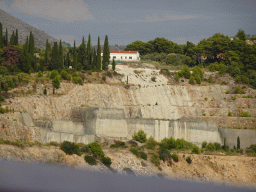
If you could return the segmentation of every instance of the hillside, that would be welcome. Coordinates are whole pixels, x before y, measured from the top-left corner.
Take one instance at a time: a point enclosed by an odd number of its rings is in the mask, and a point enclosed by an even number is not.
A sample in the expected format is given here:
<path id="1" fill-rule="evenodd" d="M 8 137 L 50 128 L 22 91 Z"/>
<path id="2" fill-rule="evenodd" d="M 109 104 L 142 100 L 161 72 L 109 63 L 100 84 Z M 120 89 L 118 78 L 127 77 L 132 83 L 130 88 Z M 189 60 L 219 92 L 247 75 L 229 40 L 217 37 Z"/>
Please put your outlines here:
<path id="1" fill-rule="evenodd" d="M 60 88 L 55 90 L 54 95 L 49 72 L 45 72 L 41 78 L 34 74 L 24 76 L 20 75 L 20 85 L 2 94 L 7 98 L 0 106 L 10 112 L 0 114 L 0 158 L 8 160 L 16 159 L 24 161 L 35 161 L 43 163 L 54 163 L 72 166 L 81 169 L 89 169 L 97 171 L 111 171 L 123 174 L 129 173 L 142 176 L 153 176 L 222 184 L 243 186 L 256 188 L 255 156 L 251 154 L 238 152 L 233 149 L 228 152 L 221 150 L 213 152 L 202 150 L 201 154 L 192 154 L 190 150 L 175 150 L 171 153 L 178 153 L 179 162 L 171 161 L 160 161 L 159 167 L 149 160 L 154 154 L 158 154 L 158 150 L 150 150 L 137 141 L 136 149 L 147 154 L 147 161 L 137 157 L 128 150 L 132 147 L 127 138 L 114 138 L 95 135 L 95 139 L 101 146 L 106 156 L 111 158 L 112 163 L 109 169 L 99 161 L 96 166 L 90 166 L 84 159 L 85 153 L 81 156 L 65 154 L 59 146 L 52 146 L 44 141 L 54 141 L 60 134 L 60 141 L 67 140 L 71 141 L 80 134 L 78 130 L 83 130 L 86 121 L 90 122 L 89 117 L 83 122 L 83 109 L 93 110 L 97 108 L 106 109 L 104 114 L 110 121 L 103 120 L 102 129 L 116 126 L 110 122 L 121 117 L 117 130 L 124 130 L 124 121 L 139 121 L 138 126 L 147 131 L 151 125 L 145 123 L 162 121 L 172 124 L 175 120 L 179 125 L 184 121 L 190 121 L 197 127 L 201 122 L 205 130 L 210 123 L 216 123 L 217 129 L 230 130 L 235 132 L 240 131 L 241 143 L 241 150 L 255 142 L 256 114 L 256 91 L 243 84 L 236 84 L 233 78 L 227 74 L 219 75 L 218 73 L 205 71 L 203 83 L 192 85 L 188 83 L 188 79 L 182 78 L 177 82 L 174 78 L 174 71 L 170 71 L 169 75 L 163 73 L 152 65 L 140 63 L 135 69 L 132 64 L 116 66 L 116 73 L 110 72 L 81 72 L 77 73 L 83 78 L 83 84 L 76 84 L 62 78 Z M 113 149 L 109 146 L 115 143 L 114 139 L 119 139 L 125 142 L 126 147 Z M 237 85 L 246 92 L 243 94 L 233 94 Z M 118 110 L 123 113 L 124 117 L 117 113 L 114 117 L 109 117 L 113 115 L 107 110 Z M 66 130 L 76 125 L 73 129 L 79 134 L 66 134 Z M 240 117 L 241 112 L 249 112 L 252 117 Z M 89 140 L 80 140 L 80 145 L 89 144 Z M 253 131 L 250 139 L 243 132 Z M 189 156 L 193 160 L 189 165 L 185 160 Z M 208 137 L 214 137 L 212 130 L 208 130 Z M 59 131 L 53 130 L 57 122 Z M 210 76 L 214 78 L 212 82 L 207 82 Z M 13 142 L 2 141 L 3 138 Z M 230 111 L 233 116 L 227 116 Z M 227 140 L 228 144 L 234 141 Z M 45 89 L 48 94 L 43 94 Z M 236 141 L 236 135 L 232 139 Z M 194 135 L 190 137 L 199 138 Z M 40 127 L 40 123 L 45 125 Z"/>
<path id="2" fill-rule="evenodd" d="M 59 40 L 36 28 L 14 17 L 8 13 L 0 9 L 0 22 L 2 23 L 3 27 L 3 35 L 5 35 L 5 30 L 7 27 L 8 31 L 8 36 L 10 40 L 13 30 L 15 33 L 16 29 L 18 29 L 19 35 L 19 44 L 21 45 L 25 43 L 27 36 L 29 36 L 31 30 L 33 34 L 35 41 L 35 46 L 36 46 L 42 49 L 45 49 L 46 42 L 47 38 L 52 47 L 53 45 L 53 43 Z M 63 42 L 63 46 L 67 46 L 69 47 L 72 46 L 68 43 Z"/>

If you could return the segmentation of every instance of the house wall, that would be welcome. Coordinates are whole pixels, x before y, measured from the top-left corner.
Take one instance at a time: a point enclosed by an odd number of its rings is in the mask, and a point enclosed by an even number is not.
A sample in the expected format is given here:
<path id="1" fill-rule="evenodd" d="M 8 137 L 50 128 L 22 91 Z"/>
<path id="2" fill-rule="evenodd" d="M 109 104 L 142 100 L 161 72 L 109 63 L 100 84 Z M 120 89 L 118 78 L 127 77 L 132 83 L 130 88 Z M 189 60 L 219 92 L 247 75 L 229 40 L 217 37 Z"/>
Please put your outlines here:
<path id="1" fill-rule="evenodd" d="M 132 53 L 110 53 L 110 61 L 112 61 L 114 55 L 116 57 L 115 60 L 118 61 L 139 61 L 140 59 L 139 53 L 137 52 L 136 54 Z M 101 56 L 103 56 L 103 53 L 101 53 Z M 132 59 L 129 59 L 129 57 L 132 57 Z M 126 59 L 124 58 L 127 57 Z"/>

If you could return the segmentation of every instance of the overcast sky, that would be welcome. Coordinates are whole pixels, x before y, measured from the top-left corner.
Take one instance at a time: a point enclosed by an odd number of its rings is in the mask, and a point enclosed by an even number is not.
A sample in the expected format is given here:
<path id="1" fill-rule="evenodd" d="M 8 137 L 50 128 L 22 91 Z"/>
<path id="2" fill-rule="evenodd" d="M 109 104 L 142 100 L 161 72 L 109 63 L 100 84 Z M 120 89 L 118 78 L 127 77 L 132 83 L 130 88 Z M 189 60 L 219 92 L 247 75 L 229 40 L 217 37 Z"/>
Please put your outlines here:
<path id="1" fill-rule="evenodd" d="M 157 37 L 163 37 L 179 44 L 185 44 L 187 40 L 196 44 L 201 40 L 209 37 L 218 32 L 230 36 L 234 36 L 240 27 L 248 34 L 256 34 L 255 14 L 256 12 L 256 0 L 85 0 L 0 0 L 0 8 L 17 18 L 27 23 L 40 29 L 56 38 L 68 42 L 72 45 L 76 39 L 76 45 L 80 45 L 84 35 L 86 40 L 90 32 L 92 40 L 92 45 L 97 44 L 97 37 L 100 36 L 101 44 L 104 44 L 105 35 L 108 35 L 109 40 L 109 44 L 127 45 L 137 40 L 146 42 L 154 39 Z"/>

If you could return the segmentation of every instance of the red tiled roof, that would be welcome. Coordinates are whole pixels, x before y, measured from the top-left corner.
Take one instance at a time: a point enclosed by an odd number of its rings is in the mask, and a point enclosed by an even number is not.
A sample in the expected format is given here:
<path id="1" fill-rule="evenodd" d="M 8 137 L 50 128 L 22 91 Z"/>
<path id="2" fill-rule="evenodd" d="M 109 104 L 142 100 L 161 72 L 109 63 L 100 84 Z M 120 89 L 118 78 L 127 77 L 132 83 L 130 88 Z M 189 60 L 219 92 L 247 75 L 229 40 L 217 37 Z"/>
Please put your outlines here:
<path id="1" fill-rule="evenodd" d="M 139 51 L 111 51 L 110 49 L 110 53 L 137 53 Z M 103 50 L 100 52 L 103 53 Z"/>

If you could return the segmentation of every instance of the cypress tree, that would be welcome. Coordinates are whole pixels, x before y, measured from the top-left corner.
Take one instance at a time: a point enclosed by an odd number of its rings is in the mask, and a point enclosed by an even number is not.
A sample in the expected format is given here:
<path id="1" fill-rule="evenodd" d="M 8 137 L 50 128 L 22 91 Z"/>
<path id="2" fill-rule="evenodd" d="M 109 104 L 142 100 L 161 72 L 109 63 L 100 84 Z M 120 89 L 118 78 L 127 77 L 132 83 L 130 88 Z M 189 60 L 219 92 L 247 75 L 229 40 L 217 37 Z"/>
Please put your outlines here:
<path id="1" fill-rule="evenodd" d="M 15 35 L 16 38 L 15 45 L 19 45 L 18 38 L 18 29 L 16 29 L 16 37 Z"/>
<path id="2" fill-rule="evenodd" d="M 86 45 L 84 41 L 84 37 L 83 36 L 82 43 L 79 47 L 78 52 L 78 61 L 80 64 L 82 69 L 87 70 L 86 62 L 87 58 L 87 54 Z"/>
<path id="3" fill-rule="evenodd" d="M 96 72 L 97 68 L 97 57 L 95 48 L 94 46 L 93 53 L 93 68 Z"/>
<path id="4" fill-rule="evenodd" d="M 31 60 L 32 60 L 30 52 L 29 54 L 29 49 L 28 38 L 27 36 L 27 39 L 23 46 L 23 47 L 20 57 L 20 64 L 19 68 L 24 72 L 28 73 L 31 68 Z"/>
<path id="5" fill-rule="evenodd" d="M 16 38 L 14 32 L 14 30 L 10 39 L 10 43 L 11 45 L 15 45 Z"/>
<path id="6" fill-rule="evenodd" d="M 113 57 L 112 66 L 112 70 L 115 71 L 115 66 L 116 66 L 114 58 Z"/>
<path id="7" fill-rule="evenodd" d="M 47 38 L 46 44 L 45 57 L 44 62 L 44 64 L 47 68 L 48 64 L 48 48 L 47 43 L 48 45 L 48 40 Z"/>
<path id="8" fill-rule="evenodd" d="M 5 46 L 7 47 L 8 43 L 8 29 L 6 28 L 5 42 Z"/>
<path id="9" fill-rule="evenodd" d="M 63 69 L 64 67 L 63 54 L 63 49 L 61 40 L 60 39 L 59 50 L 59 69 Z"/>
<path id="10" fill-rule="evenodd" d="M 29 42 L 29 51 L 32 56 L 34 55 L 34 37 L 32 33 L 32 31 L 30 31 Z"/>
<path id="11" fill-rule="evenodd" d="M 75 43 L 75 39 L 74 41 L 74 45 L 73 52 L 74 52 L 73 56 L 73 60 L 72 69 L 77 70 L 77 55 Z"/>
<path id="12" fill-rule="evenodd" d="M 240 137 L 238 135 L 237 140 L 237 149 L 240 149 Z"/>
<path id="13" fill-rule="evenodd" d="M 88 70 L 92 69 L 92 53 L 91 46 L 91 42 L 90 33 L 89 35 L 87 45 L 87 68 Z"/>
<path id="14" fill-rule="evenodd" d="M 2 37 L 3 39 L 3 32 L 2 23 L 0 21 L 0 49 L 2 46 L 3 42 Z"/>
<path id="15" fill-rule="evenodd" d="M 66 64 L 67 62 L 67 67 L 68 69 L 70 65 L 71 67 L 71 63 L 69 53 L 67 53 L 67 59 Z"/>
<path id="16" fill-rule="evenodd" d="M 54 44 L 51 55 L 51 60 L 49 64 L 49 70 L 58 69 L 59 65 L 59 58 L 58 43 L 56 42 L 54 42 Z"/>
<path id="17" fill-rule="evenodd" d="M 103 57 L 102 66 L 102 70 L 108 70 L 109 59 L 110 55 L 108 41 L 108 37 L 106 34 L 104 44 Z"/>
<path id="18" fill-rule="evenodd" d="M 101 70 L 101 49 L 100 42 L 100 38 L 98 35 L 98 40 L 97 55 L 97 62 L 96 66 L 97 70 Z"/>

